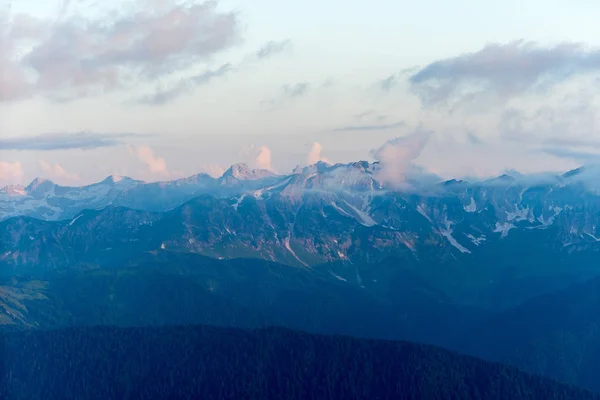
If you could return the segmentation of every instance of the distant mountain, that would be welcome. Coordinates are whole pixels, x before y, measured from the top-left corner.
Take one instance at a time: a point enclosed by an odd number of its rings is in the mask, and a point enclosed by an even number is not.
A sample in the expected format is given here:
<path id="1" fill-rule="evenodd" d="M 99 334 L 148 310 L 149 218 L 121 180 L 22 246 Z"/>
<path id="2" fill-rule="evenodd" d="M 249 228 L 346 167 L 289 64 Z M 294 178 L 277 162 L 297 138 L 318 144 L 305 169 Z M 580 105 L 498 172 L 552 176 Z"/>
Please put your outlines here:
<path id="1" fill-rule="evenodd" d="M 10 186 L 0 189 L 0 220 L 18 216 L 27 216 L 50 221 L 64 219 L 71 215 L 75 215 L 85 209 L 92 209 L 103 208 L 110 204 L 124 191 L 142 183 L 125 177 L 111 176 L 101 182 L 82 187 L 67 187 L 58 185 L 48 180 L 37 178 L 26 187 Z"/>
<path id="2" fill-rule="evenodd" d="M 256 180 L 277 176 L 272 172 L 265 169 L 250 169 L 248 165 L 244 163 L 240 163 L 233 165 L 227 170 L 223 174 L 217 181 L 221 184 L 235 184 L 241 181 Z"/>
<path id="3" fill-rule="evenodd" d="M 15 197 L 33 211 L 32 202 L 44 203 L 46 212 L 63 208 L 73 215 L 68 220 L 46 221 L 17 216 L 0 222 L 0 273 L 28 273 L 52 269 L 98 267 L 126 260 L 144 252 L 169 251 L 199 254 L 216 258 L 255 258 L 304 267 L 332 264 L 336 279 L 358 286 L 369 287 L 382 278 L 369 266 L 392 260 L 403 270 L 412 270 L 459 303 L 499 309 L 509 307 L 540 294 L 566 288 L 572 284 L 598 275 L 598 254 L 600 250 L 600 195 L 581 182 L 562 177 L 536 184 L 520 176 L 507 175 L 491 180 L 475 183 L 452 181 L 414 189 L 392 190 L 378 180 L 379 164 L 357 163 L 332 165 L 321 163 L 299 169 L 289 176 L 265 176 L 239 164 L 224 174 L 236 179 L 219 181 L 205 175 L 169 182 L 143 184 L 127 180 L 111 180 L 79 189 L 64 188 L 40 180 L 25 190 L 29 197 Z M 14 203 L 14 197 L 5 197 L 10 205 Z"/>
<path id="4" fill-rule="evenodd" d="M 230 167 L 218 180 L 206 174 L 200 174 L 172 181 L 147 183 L 126 177 L 113 175 L 98 183 L 81 187 L 65 187 L 38 177 L 26 187 L 14 185 L 8 186 L 0 189 L 0 221 L 14 216 L 29 216 L 43 220 L 54 221 L 69 219 L 86 209 L 96 209 L 115 205 L 150 211 L 165 211 L 181 205 L 199 195 L 210 194 L 219 197 L 227 197 L 268 186 L 279 177 L 270 171 L 262 169 L 251 169 L 243 162 Z"/>
<path id="5" fill-rule="evenodd" d="M 321 336 L 274 328 L 250 331 L 222 328 L 185 326 L 154 328 L 114 328 L 108 327 L 76 328 L 59 331 L 3 334 L 0 355 L 3 361 L 0 373 L 0 397 L 14 399 L 44 398 L 49 400 L 78 398 L 127 399 L 241 399 L 250 398 L 291 400 L 298 399 L 461 399 L 545 400 L 562 399 L 592 400 L 600 397 L 592 393 L 520 372 L 513 368 L 486 362 L 432 347 L 401 342 L 384 342 L 337 336 Z"/>

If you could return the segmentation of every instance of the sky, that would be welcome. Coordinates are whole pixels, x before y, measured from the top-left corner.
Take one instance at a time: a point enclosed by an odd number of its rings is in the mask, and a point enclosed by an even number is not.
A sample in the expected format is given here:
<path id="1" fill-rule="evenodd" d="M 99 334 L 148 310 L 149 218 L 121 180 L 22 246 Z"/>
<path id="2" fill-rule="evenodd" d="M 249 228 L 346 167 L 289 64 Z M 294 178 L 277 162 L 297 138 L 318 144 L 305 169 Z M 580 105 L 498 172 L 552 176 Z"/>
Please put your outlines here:
<path id="1" fill-rule="evenodd" d="M 66 185 L 84 185 L 115 174 L 151 181 L 172 179 L 204 172 L 217 176 L 232 163 L 240 162 L 281 173 L 321 160 L 333 163 L 363 160 L 386 162 L 396 169 L 416 165 L 443 178 L 490 177 L 513 169 L 521 172 L 564 171 L 596 161 L 600 154 L 600 17 L 600 2 L 593 0 L 508 0 L 501 2 L 482 0 L 432 1 L 372 0 L 367 2 L 332 0 L 289 2 L 274 0 L 177 1 L 173 0 L 14 0 L 0 0 L 0 184 L 27 183 L 39 176 Z"/>

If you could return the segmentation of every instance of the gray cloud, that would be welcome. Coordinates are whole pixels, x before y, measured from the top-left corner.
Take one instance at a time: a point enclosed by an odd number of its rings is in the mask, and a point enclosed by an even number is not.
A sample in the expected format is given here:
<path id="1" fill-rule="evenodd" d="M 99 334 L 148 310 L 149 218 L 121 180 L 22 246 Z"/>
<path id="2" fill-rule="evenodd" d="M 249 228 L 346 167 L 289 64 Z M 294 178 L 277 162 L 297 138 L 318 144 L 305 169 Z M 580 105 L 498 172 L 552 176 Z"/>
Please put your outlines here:
<path id="1" fill-rule="evenodd" d="M 347 126 L 339 128 L 334 129 L 334 131 L 368 131 L 387 130 L 406 126 L 405 122 L 399 122 L 388 124 L 365 125 L 361 125 Z"/>
<path id="2" fill-rule="evenodd" d="M 3 29 L 0 38 L 4 48 L 0 57 L 0 100 L 10 100 L 34 93 L 65 100 L 107 92 L 117 89 L 132 87 L 141 82 L 149 82 L 189 68 L 238 43 L 240 39 L 237 14 L 218 10 L 216 1 L 211 0 L 198 4 L 183 3 L 172 0 L 136 0 L 133 7 L 122 7 L 107 14 L 85 19 L 77 14 L 54 21 L 46 21 L 20 15 L 14 17 L 0 16 Z M 16 61 L 17 50 L 23 40 L 33 41 L 33 45 Z M 33 72 L 37 78 L 33 81 L 25 79 L 25 71 Z"/>
<path id="3" fill-rule="evenodd" d="M 282 86 L 282 90 L 285 97 L 289 98 L 293 98 L 302 96 L 306 94 L 310 88 L 310 84 L 307 82 L 302 82 L 290 85 L 288 84 Z"/>
<path id="4" fill-rule="evenodd" d="M 530 111 L 513 107 L 503 111 L 498 122 L 498 132 L 503 139 L 528 144 L 547 145 L 553 147 L 565 146 L 572 147 L 600 147 L 600 141 L 599 120 L 596 106 L 591 99 L 584 98 L 570 97 L 556 104 L 544 105 Z"/>
<path id="5" fill-rule="evenodd" d="M 379 81 L 376 85 L 380 90 L 385 92 L 389 92 L 400 84 L 404 79 L 407 75 L 419 69 L 413 66 L 414 67 L 404 68 L 400 72 L 392 74 L 383 79 Z"/>
<path id="6" fill-rule="evenodd" d="M 292 43 L 288 40 L 283 41 L 271 41 L 261 48 L 254 54 L 246 57 L 244 61 L 235 66 L 230 63 L 225 64 L 215 70 L 208 70 L 196 75 L 190 76 L 182 79 L 168 87 L 158 86 L 154 93 L 143 96 L 137 100 L 138 103 L 149 105 L 163 105 L 168 103 L 185 94 L 192 93 L 196 87 L 205 85 L 217 78 L 223 77 L 239 70 L 256 61 L 261 61 L 274 56 L 283 51 Z"/>
<path id="7" fill-rule="evenodd" d="M 479 51 L 443 60 L 436 61 L 420 69 L 409 78 L 412 90 L 426 106 L 448 105 L 464 102 L 478 104 L 483 99 L 487 101 L 505 101 L 510 98 L 534 90 L 545 90 L 576 75 L 594 71 L 600 71 L 600 50 L 590 50 L 577 43 L 564 43 L 551 47 L 542 47 L 532 42 L 517 41 L 506 44 L 489 44 Z"/>
<path id="8" fill-rule="evenodd" d="M 364 111 L 355 115 L 354 116 L 356 120 L 360 121 L 367 117 L 373 116 L 376 112 L 375 110 L 371 109 Z"/>
<path id="9" fill-rule="evenodd" d="M 281 41 L 270 41 L 258 50 L 255 55 L 257 59 L 261 60 L 264 59 L 269 58 L 274 55 L 278 54 L 286 50 L 291 45 L 291 41 L 288 39 Z"/>
<path id="10" fill-rule="evenodd" d="M 139 103 L 150 105 L 163 105 L 186 93 L 192 92 L 196 87 L 208 84 L 213 80 L 217 78 L 222 77 L 234 70 L 231 64 L 225 64 L 215 70 L 209 70 L 197 75 L 191 76 L 181 80 L 179 82 L 167 89 L 158 88 L 153 94 L 144 96 L 139 99 Z"/>
<path id="11" fill-rule="evenodd" d="M 0 139 L 0 150 L 15 150 L 20 151 L 27 150 L 48 151 L 57 150 L 78 149 L 87 150 L 99 148 L 116 146 L 124 144 L 123 139 L 148 135 L 137 134 L 133 133 L 117 133 L 113 134 L 88 132 L 79 132 L 77 133 L 51 133 L 30 137 L 10 138 Z"/>
<path id="12" fill-rule="evenodd" d="M 472 132 L 467 132 L 467 141 L 472 144 L 477 145 L 485 144 L 484 143 L 484 141 L 478 136 Z"/>
<path id="13" fill-rule="evenodd" d="M 382 80 L 379 85 L 381 90 L 387 92 L 391 91 L 398 83 L 398 77 L 395 75 L 390 75 L 390 76 Z"/>
<path id="14" fill-rule="evenodd" d="M 600 153 L 596 153 L 574 150 L 568 148 L 560 147 L 546 147 L 539 150 L 543 152 L 557 157 L 570 159 L 578 162 L 589 163 L 595 163 L 600 162 Z"/>

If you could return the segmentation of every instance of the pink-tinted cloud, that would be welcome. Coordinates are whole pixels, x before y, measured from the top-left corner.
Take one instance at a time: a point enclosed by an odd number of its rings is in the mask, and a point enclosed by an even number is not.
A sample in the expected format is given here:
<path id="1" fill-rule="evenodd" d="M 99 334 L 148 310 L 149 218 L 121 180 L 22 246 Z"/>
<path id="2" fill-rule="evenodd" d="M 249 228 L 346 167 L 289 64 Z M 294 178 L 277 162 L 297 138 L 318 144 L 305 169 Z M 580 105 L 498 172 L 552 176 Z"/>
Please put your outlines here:
<path id="1" fill-rule="evenodd" d="M 268 147 L 263 145 L 258 148 L 258 153 L 255 162 L 257 168 L 262 169 L 270 170 L 272 169 L 271 156 L 271 151 Z"/>
<path id="2" fill-rule="evenodd" d="M 40 93 L 54 99 L 64 100 L 106 92 L 116 89 L 132 87 L 141 82 L 153 82 L 158 78 L 180 72 L 209 58 L 239 42 L 238 18 L 235 13 L 218 11 L 216 1 L 208 1 L 198 4 L 174 1 L 137 0 L 110 10 L 107 14 L 85 19 L 78 13 L 53 21 L 45 21 L 22 15 L 10 16 L 6 13 L 0 15 L 0 24 L 4 28 L 0 34 L 0 100 L 11 100 L 33 93 Z M 24 71 L 32 72 L 35 77 L 30 81 L 25 80 Z M 26 39 L 34 45 L 24 47 L 19 45 Z M 70 4 L 66 1 L 62 13 L 66 13 Z"/>
<path id="3" fill-rule="evenodd" d="M 308 154 L 307 159 L 307 163 L 308 165 L 312 165 L 320 161 L 327 162 L 328 162 L 328 160 L 322 156 L 322 149 L 323 149 L 322 145 L 318 142 L 314 142 Z"/>
<path id="4" fill-rule="evenodd" d="M 21 179 L 24 174 L 22 166 L 20 162 L 10 162 L 0 161 L 0 181 L 7 181 Z"/>
<path id="5" fill-rule="evenodd" d="M 50 178 L 57 178 L 66 180 L 71 181 L 79 181 L 80 179 L 79 175 L 75 173 L 72 173 L 66 170 L 63 166 L 58 163 L 53 164 L 44 160 L 40 160 L 39 163 L 42 170 L 44 174 Z"/>
<path id="6" fill-rule="evenodd" d="M 169 170 L 168 170 L 166 162 L 164 158 L 155 156 L 154 151 L 148 146 L 141 146 L 137 147 L 129 146 L 128 149 L 131 154 L 137 157 L 140 161 L 144 163 L 148 169 L 150 173 L 158 175 L 169 175 Z"/>
<path id="7" fill-rule="evenodd" d="M 213 177 L 217 178 L 223 175 L 227 168 L 221 165 L 215 164 L 207 164 L 200 166 L 200 167 L 198 171 L 204 173 L 205 173 Z"/>
<path id="8" fill-rule="evenodd" d="M 396 138 L 388 141 L 378 149 L 372 152 L 375 159 L 379 160 L 381 168 L 378 172 L 378 179 L 383 182 L 396 186 L 404 184 L 408 172 L 412 163 L 421 153 L 431 136 L 430 132 L 418 130 L 407 136 Z"/>

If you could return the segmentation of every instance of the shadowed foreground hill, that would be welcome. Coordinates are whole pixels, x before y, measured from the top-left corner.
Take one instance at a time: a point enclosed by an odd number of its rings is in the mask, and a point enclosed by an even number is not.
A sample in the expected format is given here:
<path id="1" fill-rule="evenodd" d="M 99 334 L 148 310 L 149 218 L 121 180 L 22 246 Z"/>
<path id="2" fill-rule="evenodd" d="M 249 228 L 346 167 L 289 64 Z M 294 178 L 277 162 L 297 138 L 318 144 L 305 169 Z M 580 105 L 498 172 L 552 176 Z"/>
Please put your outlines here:
<path id="1" fill-rule="evenodd" d="M 226 328 L 188 326 L 184 327 L 134 328 L 97 327 L 47 331 L 18 332 L 3 334 L 0 344 L 1 373 L 0 398 L 13 400 L 22 399 L 156 399 L 160 398 L 237 399 L 495 399 L 572 399 L 583 400 L 600 398 L 590 393 L 543 378 L 526 374 L 512 368 L 458 355 L 435 347 L 399 342 L 377 341 L 337 336 L 312 335 L 279 328 L 249 331 Z"/>

